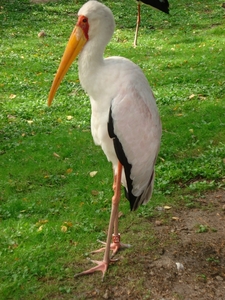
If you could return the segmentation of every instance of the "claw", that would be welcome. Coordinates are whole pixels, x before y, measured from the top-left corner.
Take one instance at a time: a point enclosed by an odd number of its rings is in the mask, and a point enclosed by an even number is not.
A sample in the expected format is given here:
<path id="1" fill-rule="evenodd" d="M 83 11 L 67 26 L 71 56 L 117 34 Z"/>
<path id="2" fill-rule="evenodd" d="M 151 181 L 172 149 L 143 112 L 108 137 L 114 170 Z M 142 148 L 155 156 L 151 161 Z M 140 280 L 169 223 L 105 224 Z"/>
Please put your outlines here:
<path id="1" fill-rule="evenodd" d="M 105 257 L 103 261 L 90 260 L 94 263 L 97 264 L 96 266 L 89 269 L 80 273 L 77 274 L 73 277 L 76 277 L 84 275 L 91 274 L 97 271 L 101 271 L 102 273 L 102 281 L 108 268 L 110 262 L 115 262 L 119 260 L 117 259 L 112 259 L 118 251 L 123 248 L 130 248 L 131 246 L 130 244 L 126 244 L 120 243 L 120 234 L 117 235 L 113 235 L 113 238 L 112 236 L 113 241 L 110 245 L 110 250 L 114 251 L 113 252 L 111 258 L 111 259 L 106 258 Z M 96 253 L 103 252 L 105 251 L 105 247 L 103 247 L 99 249 L 91 252 L 92 254 Z M 102 241 L 98 240 L 98 242 L 103 243 L 101 244 L 106 245 L 106 243 Z M 108 262 L 107 262 L 108 260 L 110 261 Z"/>
<path id="2" fill-rule="evenodd" d="M 101 271 L 102 273 L 102 279 L 103 281 L 106 272 L 108 268 L 109 263 L 108 263 L 104 261 L 100 261 L 92 260 L 90 261 L 98 265 L 96 265 L 96 266 L 89 269 L 80 273 L 74 275 L 75 278 L 79 276 L 91 274 L 97 271 Z M 110 262 L 115 262 L 118 260 L 110 260 Z"/>
<path id="3" fill-rule="evenodd" d="M 90 274 L 91 274 L 97 271 L 101 271 L 102 273 L 102 279 L 103 279 L 108 268 L 108 263 L 107 263 L 103 261 L 98 261 L 92 260 L 92 262 L 97 264 L 96 266 L 91 268 L 87 270 L 77 274 L 74 276 L 75 278 L 79 276 Z"/>
<path id="4" fill-rule="evenodd" d="M 120 234 L 116 235 L 113 235 L 112 237 L 113 241 L 110 245 L 110 250 L 114 251 L 113 252 L 111 257 L 114 257 L 118 251 L 124 248 L 129 248 L 132 246 L 129 244 L 120 243 Z M 105 247 L 103 247 L 99 249 L 91 252 L 91 254 L 93 254 L 103 252 L 105 251 Z M 101 244 L 106 245 L 106 243 L 102 241 L 98 240 L 98 242 L 103 243 Z"/>
<path id="5" fill-rule="evenodd" d="M 102 248 L 95 250 L 89 253 L 93 254 L 103 252 L 105 251 L 105 247 L 102 247 Z M 97 240 L 98 242 L 104 245 L 106 245 L 106 243 L 100 240 Z M 110 247 L 111 249 L 111 246 Z"/>

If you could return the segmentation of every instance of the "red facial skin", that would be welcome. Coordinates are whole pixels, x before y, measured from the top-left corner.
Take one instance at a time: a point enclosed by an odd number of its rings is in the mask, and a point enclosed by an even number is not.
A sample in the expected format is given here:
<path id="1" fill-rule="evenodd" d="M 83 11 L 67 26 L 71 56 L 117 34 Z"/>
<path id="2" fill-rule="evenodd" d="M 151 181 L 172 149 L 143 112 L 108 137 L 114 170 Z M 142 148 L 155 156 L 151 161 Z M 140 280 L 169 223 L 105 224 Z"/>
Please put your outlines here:
<path id="1" fill-rule="evenodd" d="M 89 39 L 88 34 L 89 27 L 88 18 L 84 16 L 80 16 L 79 15 L 78 20 L 76 25 L 80 27 L 83 31 L 87 40 Z"/>

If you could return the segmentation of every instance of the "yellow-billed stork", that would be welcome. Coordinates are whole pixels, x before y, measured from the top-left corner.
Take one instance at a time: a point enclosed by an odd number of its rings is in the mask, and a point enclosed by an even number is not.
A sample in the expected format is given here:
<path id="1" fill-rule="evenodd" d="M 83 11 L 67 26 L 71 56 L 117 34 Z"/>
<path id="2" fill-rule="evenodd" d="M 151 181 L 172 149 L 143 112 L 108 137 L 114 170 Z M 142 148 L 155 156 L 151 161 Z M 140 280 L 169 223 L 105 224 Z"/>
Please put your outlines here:
<path id="1" fill-rule="evenodd" d="M 137 19 L 135 35 L 134 42 L 134 47 L 138 46 L 137 45 L 137 42 L 138 32 L 141 18 L 140 7 L 142 1 L 143 3 L 158 9 L 159 10 L 168 14 L 169 14 L 169 4 L 168 0 L 137 0 L 138 4 L 138 8 Z"/>
<path id="2" fill-rule="evenodd" d="M 77 275 L 87 274 L 102 270 L 103 277 L 111 261 L 110 250 L 113 250 L 113 255 L 122 247 L 130 246 L 121 243 L 118 231 L 118 211 L 120 196 L 121 182 L 125 188 L 125 193 L 130 203 L 131 210 L 136 210 L 140 205 L 148 202 L 152 194 L 154 179 L 154 167 L 159 149 L 161 136 L 161 122 L 153 94 L 146 78 L 138 66 L 126 58 L 116 57 L 103 58 L 104 49 L 112 37 L 115 25 L 113 14 L 109 8 L 95 0 L 91 0 L 85 3 L 78 12 L 78 20 L 73 30 L 56 74 L 49 94 L 48 105 L 50 106 L 60 83 L 76 56 L 80 53 L 78 62 L 80 83 L 89 96 L 92 110 L 91 121 L 91 129 L 94 141 L 97 145 L 101 146 L 108 160 L 112 163 L 114 176 L 112 206 L 107 238 L 104 249 L 104 256 L 103 261 L 93 261 L 98 265 Z M 114 230 L 113 243 L 111 243 L 111 237 Z"/>

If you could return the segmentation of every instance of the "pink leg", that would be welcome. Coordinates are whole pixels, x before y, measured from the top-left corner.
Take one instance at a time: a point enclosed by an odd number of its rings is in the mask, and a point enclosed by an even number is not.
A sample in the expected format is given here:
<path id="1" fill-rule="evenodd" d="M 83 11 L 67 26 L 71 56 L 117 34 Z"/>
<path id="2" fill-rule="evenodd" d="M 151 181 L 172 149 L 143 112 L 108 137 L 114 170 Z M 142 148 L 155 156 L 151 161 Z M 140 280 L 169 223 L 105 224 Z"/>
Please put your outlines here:
<path id="1" fill-rule="evenodd" d="M 115 189 L 114 190 L 114 195 L 112 198 L 112 206 L 110 219 L 108 231 L 107 238 L 103 260 L 104 261 L 92 261 L 98 265 L 86 271 L 84 271 L 76 275 L 75 276 L 90 274 L 96 271 L 101 271 L 103 274 L 102 278 L 104 278 L 104 276 L 108 268 L 109 264 L 112 260 L 111 261 L 110 257 L 111 237 L 112 235 L 115 222 L 116 221 L 118 225 L 118 210 L 120 198 L 120 196 L 121 180 L 122 166 L 120 162 L 118 164 L 118 172 L 116 177 L 114 180 Z"/>
<path id="2" fill-rule="evenodd" d="M 114 222 L 114 232 L 112 235 L 112 242 L 110 245 L 110 250 L 112 250 L 112 254 L 111 258 L 113 258 L 118 251 L 123 248 L 129 248 L 132 246 L 129 244 L 125 244 L 120 242 L 120 234 L 118 231 L 118 211 L 117 209 L 117 214 L 115 215 Z M 104 252 L 106 248 L 106 243 L 102 241 L 98 240 L 101 243 L 105 245 L 105 246 L 97 250 L 90 252 L 93 254 L 101 252 Z M 114 176 L 113 186 L 114 196 L 116 193 L 117 185 L 117 175 Z M 120 176 L 120 180 L 118 180 L 118 182 L 121 182 L 121 174 Z M 120 192 L 120 185 L 118 188 Z M 118 173 L 119 171 L 119 166 L 118 168 Z M 122 174 L 122 170 L 121 168 L 121 172 Z M 118 206 L 119 208 L 119 203 Z"/>

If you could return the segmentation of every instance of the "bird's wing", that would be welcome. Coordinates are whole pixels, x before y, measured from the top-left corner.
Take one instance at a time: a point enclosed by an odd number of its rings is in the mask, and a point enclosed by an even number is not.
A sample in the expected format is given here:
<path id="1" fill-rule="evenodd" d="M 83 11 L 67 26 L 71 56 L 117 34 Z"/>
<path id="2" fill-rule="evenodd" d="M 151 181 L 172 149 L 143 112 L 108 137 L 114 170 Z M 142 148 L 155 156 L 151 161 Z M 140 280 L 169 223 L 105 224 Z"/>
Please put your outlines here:
<path id="1" fill-rule="evenodd" d="M 141 0 L 141 2 L 142 2 L 153 7 L 158 9 L 165 13 L 169 14 L 169 4 L 168 0 Z"/>
<path id="2" fill-rule="evenodd" d="M 144 199 L 139 200 L 143 203 L 149 201 L 146 197 L 150 196 L 151 192 L 146 192 L 153 183 L 154 177 L 154 167 L 159 148 L 161 135 L 161 124 L 154 97 L 147 83 L 143 81 L 143 87 L 134 85 L 120 90 L 119 94 L 112 100 L 110 111 L 108 127 L 110 136 L 114 139 L 114 145 L 118 158 L 124 166 L 126 178 L 126 182 L 125 184 L 128 194 L 135 198 L 131 201 L 133 202 L 143 194 L 146 194 Z"/>

